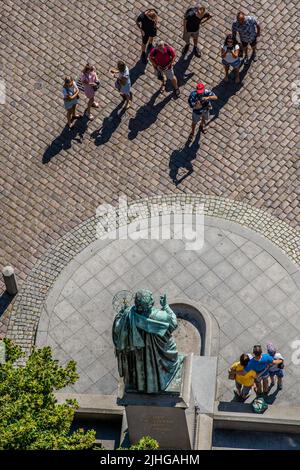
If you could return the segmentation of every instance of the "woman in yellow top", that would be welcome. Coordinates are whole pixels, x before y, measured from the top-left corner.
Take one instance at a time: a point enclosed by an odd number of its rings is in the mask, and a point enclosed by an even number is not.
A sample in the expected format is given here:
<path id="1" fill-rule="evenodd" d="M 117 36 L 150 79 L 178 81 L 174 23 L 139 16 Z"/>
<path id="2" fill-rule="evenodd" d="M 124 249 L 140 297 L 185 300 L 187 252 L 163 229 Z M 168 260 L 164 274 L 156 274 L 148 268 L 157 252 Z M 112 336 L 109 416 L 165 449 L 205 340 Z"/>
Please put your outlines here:
<path id="1" fill-rule="evenodd" d="M 254 370 L 250 370 L 249 372 L 244 375 L 235 375 L 236 390 L 234 391 L 237 396 L 243 399 L 247 399 L 250 394 L 252 388 L 254 384 L 254 380 L 257 374 Z M 230 372 L 235 373 L 233 372 L 242 371 L 246 367 L 250 359 L 247 354 L 242 354 L 240 357 L 240 361 L 233 363 L 230 369 Z"/>

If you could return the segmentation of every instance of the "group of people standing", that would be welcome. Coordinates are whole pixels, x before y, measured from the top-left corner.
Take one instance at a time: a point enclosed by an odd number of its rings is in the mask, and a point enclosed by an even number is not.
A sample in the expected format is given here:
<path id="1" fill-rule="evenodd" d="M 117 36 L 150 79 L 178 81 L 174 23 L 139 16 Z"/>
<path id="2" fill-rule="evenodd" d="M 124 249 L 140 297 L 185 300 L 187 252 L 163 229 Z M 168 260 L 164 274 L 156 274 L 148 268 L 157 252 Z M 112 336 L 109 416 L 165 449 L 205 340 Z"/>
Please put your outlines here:
<path id="1" fill-rule="evenodd" d="M 239 361 L 233 363 L 229 371 L 228 379 L 235 380 L 236 385 L 235 394 L 238 398 L 244 400 L 248 398 L 253 387 L 257 395 L 267 395 L 274 386 L 275 384 L 275 378 L 277 378 L 277 389 L 281 390 L 282 386 L 284 363 L 284 359 L 282 355 L 272 343 L 268 343 L 266 348 L 268 353 L 263 353 L 261 345 L 255 345 L 253 348 L 252 354 L 242 354 Z"/>
<path id="2" fill-rule="evenodd" d="M 157 38 L 159 22 L 158 11 L 152 8 L 141 13 L 137 18 L 136 23 L 141 33 L 142 40 L 141 51 L 141 59 L 144 63 L 151 62 L 156 76 L 161 82 L 160 90 L 162 94 L 166 92 L 166 81 L 171 80 L 176 98 L 180 97 L 180 91 L 177 78 L 174 72 L 174 65 L 176 57 L 175 49 L 164 41 Z M 252 49 L 251 60 L 256 61 L 256 51 L 257 39 L 260 34 L 260 27 L 255 18 L 240 11 L 232 25 L 232 31 L 226 37 L 220 53 L 225 72 L 224 80 L 228 82 L 230 66 L 234 69 L 236 83 L 240 83 L 240 68 L 243 60 L 245 66 L 249 62 L 248 53 L 249 45 Z M 67 119 L 69 128 L 73 127 L 75 119 L 79 117 L 76 113 L 76 107 L 78 103 L 80 90 L 84 92 L 88 100 L 88 104 L 85 114 L 92 121 L 91 108 L 100 107 L 95 100 L 95 94 L 100 85 L 95 69 L 91 64 L 87 64 L 83 71 L 78 84 L 72 77 L 66 77 L 63 89 L 64 104 L 67 111 Z M 198 44 L 201 25 L 210 20 L 212 16 L 203 6 L 198 5 L 188 9 L 185 13 L 183 20 L 183 39 L 185 43 L 182 52 L 183 56 L 188 52 L 191 38 L 193 41 L 193 52 L 196 57 L 202 57 Z M 189 137 L 189 141 L 193 141 L 196 125 L 200 121 L 200 130 L 204 133 L 210 109 L 210 102 L 219 98 L 206 88 L 203 83 L 198 83 L 195 90 L 190 94 L 189 104 L 192 109 L 192 128 Z M 115 87 L 120 93 L 127 109 L 131 106 L 132 100 L 131 86 L 129 69 L 123 61 L 119 61 L 116 69 L 111 69 L 111 73 L 116 80 Z"/>

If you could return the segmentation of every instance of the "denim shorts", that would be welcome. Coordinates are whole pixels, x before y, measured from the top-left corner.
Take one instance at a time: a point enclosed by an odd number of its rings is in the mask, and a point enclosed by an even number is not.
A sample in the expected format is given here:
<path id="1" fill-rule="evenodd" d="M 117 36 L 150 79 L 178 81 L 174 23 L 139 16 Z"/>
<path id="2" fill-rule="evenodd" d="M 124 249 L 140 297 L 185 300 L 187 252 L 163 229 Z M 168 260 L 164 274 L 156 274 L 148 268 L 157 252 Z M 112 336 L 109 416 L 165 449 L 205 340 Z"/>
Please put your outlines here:
<path id="1" fill-rule="evenodd" d="M 222 59 L 222 64 L 228 67 L 232 67 L 234 69 L 239 68 L 241 64 L 241 60 L 242 59 L 238 58 L 234 61 L 235 62 L 229 63 L 224 59 Z"/>
<path id="2" fill-rule="evenodd" d="M 283 377 L 284 375 L 284 371 L 282 369 L 278 369 L 278 370 L 272 372 L 271 370 L 269 373 L 270 377 L 273 378 L 275 376 L 279 377 Z"/>

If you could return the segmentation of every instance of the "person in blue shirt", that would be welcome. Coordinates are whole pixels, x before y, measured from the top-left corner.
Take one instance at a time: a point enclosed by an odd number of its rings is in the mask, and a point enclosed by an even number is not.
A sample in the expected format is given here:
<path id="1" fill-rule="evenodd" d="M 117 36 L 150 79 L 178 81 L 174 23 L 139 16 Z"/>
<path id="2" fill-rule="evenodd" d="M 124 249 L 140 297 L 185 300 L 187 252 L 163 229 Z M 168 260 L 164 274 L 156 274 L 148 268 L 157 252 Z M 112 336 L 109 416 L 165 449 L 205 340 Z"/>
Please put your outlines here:
<path id="1" fill-rule="evenodd" d="M 254 370 L 257 374 L 255 379 L 256 387 L 256 394 L 262 394 L 262 388 L 261 383 L 263 383 L 263 393 L 266 394 L 268 393 L 268 386 L 269 368 L 273 365 L 279 364 L 282 360 L 276 360 L 270 355 L 265 353 L 263 354 L 261 345 L 255 345 L 253 348 L 253 356 L 250 360 L 247 365 L 242 371 L 238 371 L 237 374 L 244 375 L 250 371 L 250 370 Z"/>
<path id="2" fill-rule="evenodd" d="M 210 102 L 212 100 L 217 100 L 218 98 L 213 92 L 205 88 L 204 84 L 200 83 L 196 85 L 196 90 L 192 91 L 189 97 L 188 102 L 192 110 L 192 127 L 191 132 L 189 136 L 188 141 L 192 141 L 195 131 L 196 124 L 200 121 L 200 130 L 205 133 L 204 127 L 209 116 Z"/>

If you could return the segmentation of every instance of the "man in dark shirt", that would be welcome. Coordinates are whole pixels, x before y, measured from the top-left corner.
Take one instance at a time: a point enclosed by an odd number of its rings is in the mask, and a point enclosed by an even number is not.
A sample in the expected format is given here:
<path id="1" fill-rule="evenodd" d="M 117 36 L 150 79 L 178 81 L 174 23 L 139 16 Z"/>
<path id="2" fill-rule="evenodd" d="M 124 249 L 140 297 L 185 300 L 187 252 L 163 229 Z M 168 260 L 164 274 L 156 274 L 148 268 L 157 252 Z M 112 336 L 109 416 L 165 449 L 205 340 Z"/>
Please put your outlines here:
<path id="1" fill-rule="evenodd" d="M 205 130 L 204 128 L 209 117 L 210 101 L 213 100 L 217 100 L 218 98 L 213 92 L 205 88 L 204 83 L 200 83 L 196 85 L 196 89 L 192 91 L 188 99 L 189 105 L 192 110 L 192 128 L 188 140 L 190 142 L 192 141 L 194 136 L 196 126 L 200 121 L 200 130 L 205 134 Z"/>
<path id="2" fill-rule="evenodd" d="M 186 11 L 184 18 L 184 29 L 183 38 L 186 43 L 182 52 L 184 56 L 188 52 L 191 37 L 193 38 L 194 46 L 194 52 L 197 58 L 201 56 L 198 46 L 198 42 L 200 27 L 200 25 L 208 21 L 211 17 L 210 13 L 205 12 L 205 8 L 198 5 L 198 6 L 190 8 Z"/>
<path id="3" fill-rule="evenodd" d="M 142 37 L 142 53 L 141 57 L 144 62 L 148 62 L 147 61 L 146 49 L 147 43 L 149 52 L 153 46 L 153 40 L 155 36 L 156 38 L 157 32 L 157 24 L 158 18 L 157 11 L 153 9 L 150 9 L 141 13 L 138 17 L 136 21 L 137 25 L 141 31 Z"/>

